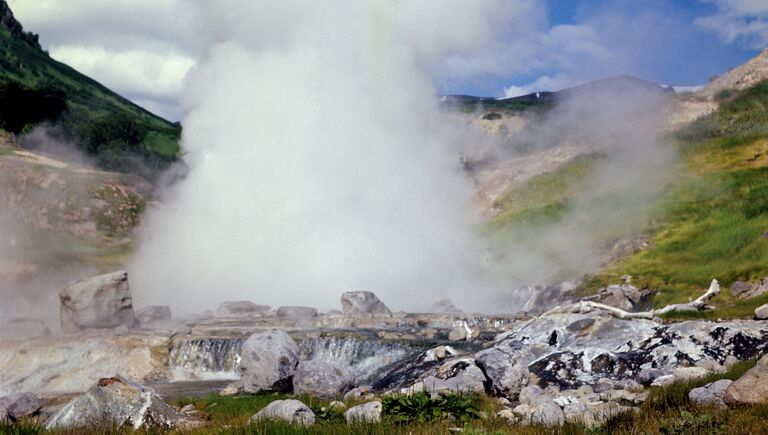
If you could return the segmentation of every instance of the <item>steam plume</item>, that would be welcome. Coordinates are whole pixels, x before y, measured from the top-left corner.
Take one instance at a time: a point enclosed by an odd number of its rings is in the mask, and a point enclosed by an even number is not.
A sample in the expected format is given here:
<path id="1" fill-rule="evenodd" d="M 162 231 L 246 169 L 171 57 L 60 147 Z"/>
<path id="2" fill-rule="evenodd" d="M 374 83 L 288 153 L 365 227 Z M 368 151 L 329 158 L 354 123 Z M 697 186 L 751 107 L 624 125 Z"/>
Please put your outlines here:
<path id="1" fill-rule="evenodd" d="M 196 2 L 203 31 L 212 39 L 207 57 L 188 78 L 185 88 L 184 144 L 191 170 L 187 179 L 167 193 L 162 206 L 150 214 L 143 241 L 131 269 L 136 299 L 141 303 L 168 303 L 180 312 L 199 312 L 227 299 L 247 299 L 263 303 L 314 305 L 323 308 L 337 307 L 340 292 L 355 289 L 374 291 L 393 308 L 411 308 L 444 297 L 467 299 L 487 285 L 478 273 L 484 257 L 471 236 L 472 220 L 466 208 L 471 192 L 458 164 L 457 131 L 438 112 L 428 67 L 443 55 L 477 49 L 488 36 L 485 24 L 497 5 L 492 0 L 468 3 L 459 1 L 380 2 L 352 0 L 329 3 L 298 1 L 262 2 L 232 0 L 218 3 Z"/>

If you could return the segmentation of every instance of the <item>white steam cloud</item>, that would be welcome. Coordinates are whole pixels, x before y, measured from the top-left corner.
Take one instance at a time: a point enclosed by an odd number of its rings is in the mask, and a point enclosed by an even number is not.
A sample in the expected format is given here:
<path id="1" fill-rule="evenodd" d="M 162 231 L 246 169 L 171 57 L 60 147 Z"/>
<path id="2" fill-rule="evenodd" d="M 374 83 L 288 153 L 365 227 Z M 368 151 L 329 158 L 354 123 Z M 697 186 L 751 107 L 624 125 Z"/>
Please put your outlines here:
<path id="1" fill-rule="evenodd" d="M 474 223 L 467 206 L 472 191 L 459 166 L 457 142 L 461 133 L 440 115 L 428 68 L 442 57 L 478 49 L 490 35 L 487 22 L 499 5 L 494 1 L 343 1 L 327 2 L 234 0 L 215 3 L 195 1 L 203 32 L 213 39 L 207 56 L 187 79 L 184 92 L 185 118 L 183 143 L 191 171 L 185 180 L 167 192 L 162 205 L 150 213 L 137 256 L 130 269 L 136 302 L 169 304 L 179 313 L 202 312 L 225 300 L 245 299 L 275 305 L 301 304 L 335 309 L 341 291 L 374 290 L 392 308 L 413 308 L 446 296 L 465 303 L 488 286 L 484 253 L 471 233 Z"/>

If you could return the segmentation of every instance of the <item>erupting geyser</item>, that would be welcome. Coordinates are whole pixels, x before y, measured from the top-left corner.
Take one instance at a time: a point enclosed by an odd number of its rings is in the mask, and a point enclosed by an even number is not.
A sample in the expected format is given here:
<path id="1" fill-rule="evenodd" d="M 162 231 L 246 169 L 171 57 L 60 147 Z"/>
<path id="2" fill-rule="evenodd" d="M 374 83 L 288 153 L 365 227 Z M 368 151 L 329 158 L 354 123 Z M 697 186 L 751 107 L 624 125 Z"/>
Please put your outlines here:
<path id="1" fill-rule="evenodd" d="M 371 290 L 396 309 L 414 307 L 449 296 L 463 303 L 489 285 L 482 275 L 484 255 L 471 234 L 472 222 L 467 206 L 471 188 L 460 169 L 456 140 L 461 134 L 440 115 L 428 68 L 444 55 L 476 50 L 489 34 L 484 22 L 499 7 L 493 1 L 363 2 L 355 0 L 320 3 L 290 0 L 272 4 L 244 1 L 197 2 L 202 33 L 210 36 L 208 55 L 186 80 L 184 103 L 189 114 L 185 119 L 183 143 L 190 168 L 188 177 L 165 194 L 161 206 L 149 214 L 139 252 L 130 270 L 138 302 L 172 305 L 175 312 L 199 312 L 224 300 L 245 299 L 276 305 L 294 304 L 337 307 L 339 293 L 348 290 Z"/>

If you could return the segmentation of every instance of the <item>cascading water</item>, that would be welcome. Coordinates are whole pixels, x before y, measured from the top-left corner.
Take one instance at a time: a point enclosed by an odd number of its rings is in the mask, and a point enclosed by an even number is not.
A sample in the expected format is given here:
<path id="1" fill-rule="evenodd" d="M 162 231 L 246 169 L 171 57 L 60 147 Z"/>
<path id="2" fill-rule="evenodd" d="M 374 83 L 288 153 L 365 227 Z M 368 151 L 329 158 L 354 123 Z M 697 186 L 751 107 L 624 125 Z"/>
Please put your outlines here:
<path id="1" fill-rule="evenodd" d="M 402 359 L 416 350 L 421 351 L 419 345 L 403 342 L 384 342 L 377 340 L 358 337 L 343 337 L 325 336 L 327 337 L 310 338 L 299 341 L 301 360 L 319 360 L 334 364 L 337 366 L 349 369 L 357 379 L 361 379 L 383 367 Z"/>
<path id="2" fill-rule="evenodd" d="M 372 337 L 323 335 L 316 337 L 296 338 L 301 360 L 322 360 L 350 370 L 357 379 L 362 379 L 384 367 L 392 364 L 411 355 L 417 354 L 426 349 L 427 343 L 409 342 L 385 342 Z M 194 338 L 178 341 L 173 345 L 169 355 L 169 363 L 176 381 L 193 380 L 238 379 L 241 348 L 246 337 L 230 338 L 212 337 L 210 338 Z"/>
<path id="3" fill-rule="evenodd" d="M 169 363 L 175 380 L 198 380 L 235 379 L 239 378 L 238 369 L 240 361 L 241 348 L 245 338 L 196 338 L 187 340 L 176 342 L 169 353 Z"/>

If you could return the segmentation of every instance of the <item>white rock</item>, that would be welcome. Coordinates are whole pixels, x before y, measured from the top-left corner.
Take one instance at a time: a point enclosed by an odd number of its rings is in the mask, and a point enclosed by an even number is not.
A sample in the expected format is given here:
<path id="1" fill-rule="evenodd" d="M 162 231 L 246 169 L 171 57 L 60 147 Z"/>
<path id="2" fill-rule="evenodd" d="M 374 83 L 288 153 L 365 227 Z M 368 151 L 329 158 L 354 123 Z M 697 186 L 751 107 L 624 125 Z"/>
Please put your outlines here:
<path id="1" fill-rule="evenodd" d="M 348 423 L 360 422 L 377 423 L 381 421 L 381 416 L 383 408 L 381 401 L 372 401 L 348 409 L 344 414 L 345 418 Z"/>
<path id="2" fill-rule="evenodd" d="M 372 314 L 391 314 L 391 312 L 384 303 L 380 301 L 374 293 L 366 291 L 353 291 L 344 293 L 341 297 L 341 301 L 343 313 L 347 315 Z"/>
<path id="3" fill-rule="evenodd" d="M 689 393 L 689 399 L 693 402 L 700 405 L 711 405 L 720 408 L 725 408 L 726 406 L 724 399 L 727 389 L 734 381 L 727 379 L 722 379 L 705 385 L 702 387 L 692 389 Z"/>
<path id="4" fill-rule="evenodd" d="M 127 273 L 122 271 L 112 273 L 98 276 L 67 285 L 60 293 L 60 318 L 62 330 L 66 332 L 77 332 L 85 329 L 114 328 L 124 325 L 133 327 L 135 319 Z"/>
<path id="5" fill-rule="evenodd" d="M 240 382 L 244 392 L 253 393 L 265 391 L 289 391 L 292 387 L 292 378 L 299 361 L 299 349 L 293 339 L 285 332 L 277 328 L 274 328 L 253 334 L 242 344 L 240 368 Z"/>
<path id="6" fill-rule="evenodd" d="M 252 416 L 250 422 L 256 422 L 260 420 L 280 420 L 301 425 L 307 427 L 315 424 L 316 417 L 310 408 L 300 401 L 292 399 L 280 400 L 274 401 Z"/>

